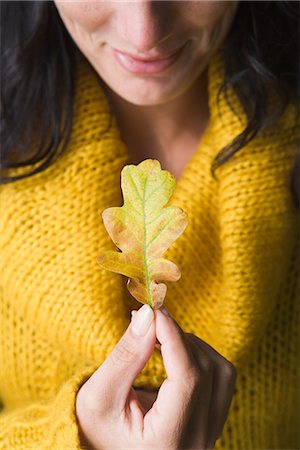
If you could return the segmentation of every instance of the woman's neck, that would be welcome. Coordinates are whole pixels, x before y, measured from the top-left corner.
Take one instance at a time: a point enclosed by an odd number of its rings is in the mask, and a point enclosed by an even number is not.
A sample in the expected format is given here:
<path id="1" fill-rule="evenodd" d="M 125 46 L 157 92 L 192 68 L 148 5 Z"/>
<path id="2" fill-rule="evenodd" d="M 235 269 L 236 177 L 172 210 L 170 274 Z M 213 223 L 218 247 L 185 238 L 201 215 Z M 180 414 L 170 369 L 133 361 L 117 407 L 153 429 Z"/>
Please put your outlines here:
<path id="1" fill-rule="evenodd" d="M 147 158 L 159 159 L 163 168 L 170 170 L 178 179 L 184 168 L 195 152 L 199 142 L 206 128 L 209 118 L 207 83 L 207 77 L 205 73 L 198 81 L 180 96 L 165 104 L 154 106 L 140 106 L 134 105 L 121 98 L 112 92 L 109 92 L 110 101 L 118 123 L 122 138 L 128 149 L 130 162 L 137 163 Z"/>

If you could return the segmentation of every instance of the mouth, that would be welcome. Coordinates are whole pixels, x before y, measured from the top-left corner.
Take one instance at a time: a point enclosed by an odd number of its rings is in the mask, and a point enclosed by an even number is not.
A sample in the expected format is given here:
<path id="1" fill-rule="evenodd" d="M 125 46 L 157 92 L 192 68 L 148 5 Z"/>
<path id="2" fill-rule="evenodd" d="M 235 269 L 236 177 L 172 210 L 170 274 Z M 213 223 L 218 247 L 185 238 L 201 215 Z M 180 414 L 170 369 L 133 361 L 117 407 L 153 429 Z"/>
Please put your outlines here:
<path id="1" fill-rule="evenodd" d="M 156 55 L 158 56 L 144 57 L 137 56 L 127 53 L 123 52 L 117 49 L 113 48 L 112 49 L 115 57 L 122 67 L 131 73 L 143 75 L 157 74 L 162 72 L 171 66 L 177 60 L 183 49 L 186 46 L 184 45 L 178 49 L 170 54 L 166 56 Z"/>

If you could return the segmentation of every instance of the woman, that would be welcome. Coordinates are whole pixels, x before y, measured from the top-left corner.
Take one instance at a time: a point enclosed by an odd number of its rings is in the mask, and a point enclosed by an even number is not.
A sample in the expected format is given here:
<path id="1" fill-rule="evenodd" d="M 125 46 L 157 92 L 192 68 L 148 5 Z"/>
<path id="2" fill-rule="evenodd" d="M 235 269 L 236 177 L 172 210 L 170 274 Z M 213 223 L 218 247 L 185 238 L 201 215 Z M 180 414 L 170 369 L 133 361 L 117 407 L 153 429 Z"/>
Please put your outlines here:
<path id="1" fill-rule="evenodd" d="M 3 264 L 1 274 L 3 339 L 1 349 L 0 392 L 4 407 L 0 417 L 3 448 L 182 449 L 258 449 L 298 448 L 296 403 L 297 387 L 297 237 L 298 215 L 293 200 L 296 190 L 296 152 L 299 133 L 296 96 L 297 12 L 299 5 L 288 2 L 83 2 L 56 1 L 52 2 L 2 2 L 2 166 L 3 170 L 1 247 Z M 99 217 L 104 208 L 120 204 L 119 175 L 124 164 L 137 162 L 152 157 L 177 176 L 178 183 L 172 202 L 189 213 L 189 227 L 166 254 L 181 267 L 182 279 L 168 288 L 167 309 L 154 313 L 147 305 L 138 310 L 128 327 L 129 312 L 137 306 L 125 291 L 123 278 L 95 267 L 96 254 L 111 245 Z M 161 353 L 153 349 L 158 341 Z M 238 371 L 236 388 L 234 365 Z"/>

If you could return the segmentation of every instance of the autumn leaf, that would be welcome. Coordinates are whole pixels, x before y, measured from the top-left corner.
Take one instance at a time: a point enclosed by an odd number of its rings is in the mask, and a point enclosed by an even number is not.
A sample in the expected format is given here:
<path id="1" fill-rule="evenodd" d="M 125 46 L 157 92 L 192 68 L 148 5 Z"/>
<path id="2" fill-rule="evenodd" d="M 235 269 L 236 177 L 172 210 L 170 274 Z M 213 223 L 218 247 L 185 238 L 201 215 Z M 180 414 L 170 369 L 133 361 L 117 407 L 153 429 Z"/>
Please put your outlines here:
<path id="1" fill-rule="evenodd" d="M 107 269 L 124 275 L 129 278 L 127 284 L 128 289 L 132 296 L 142 303 L 147 303 L 154 308 L 159 308 L 162 304 L 166 295 L 167 287 L 163 281 L 177 281 L 180 277 L 180 271 L 174 263 L 162 257 L 171 244 L 182 234 L 187 224 L 187 215 L 180 208 L 173 206 L 165 206 L 172 195 L 176 185 L 175 177 L 165 170 L 161 170 L 160 162 L 149 159 L 137 165 L 128 165 L 123 168 L 121 175 L 121 181 L 124 203 L 122 207 L 112 207 L 103 211 L 102 216 L 105 227 L 112 240 L 121 251 L 105 251 L 97 257 L 98 263 Z"/>

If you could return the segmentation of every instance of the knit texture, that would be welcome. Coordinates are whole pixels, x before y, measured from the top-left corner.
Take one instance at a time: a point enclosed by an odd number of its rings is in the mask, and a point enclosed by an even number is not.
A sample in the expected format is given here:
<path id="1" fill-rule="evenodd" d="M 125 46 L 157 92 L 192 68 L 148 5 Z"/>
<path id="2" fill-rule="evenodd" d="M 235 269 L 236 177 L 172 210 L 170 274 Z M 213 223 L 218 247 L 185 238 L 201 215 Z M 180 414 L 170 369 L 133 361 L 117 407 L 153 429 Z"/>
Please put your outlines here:
<path id="1" fill-rule="evenodd" d="M 1 288 L 0 393 L 4 408 L 0 415 L 1 449 L 80 449 L 75 413 L 75 396 L 80 386 L 104 360 L 116 344 L 129 323 L 130 310 L 139 306 L 127 293 L 125 277 L 104 270 L 96 264 L 96 255 L 113 245 L 102 224 L 101 213 L 107 207 L 121 205 L 120 173 L 129 158 L 96 76 L 87 64 L 82 64 L 78 74 L 75 104 L 74 132 L 68 149 L 54 165 L 33 177 L 2 187 L 0 238 L 1 257 L 0 284 Z M 245 120 L 234 94 L 229 94 L 231 103 L 240 114 L 237 118 L 222 97 L 217 105 L 217 94 L 222 78 L 222 64 L 217 56 L 209 68 L 210 122 L 195 154 L 186 167 L 177 186 L 171 202 L 187 211 L 189 224 L 185 232 L 167 252 L 166 257 L 178 264 L 182 273 L 181 281 L 169 284 L 165 305 L 183 329 L 199 336 L 236 365 L 238 369 L 237 388 L 223 434 L 216 444 L 217 449 L 236 450 L 299 449 L 297 408 L 299 315 L 297 297 L 299 293 L 297 256 L 299 219 L 291 199 L 289 181 L 299 136 L 294 107 L 290 106 L 276 125 L 268 128 L 216 172 L 216 179 L 211 175 L 211 165 L 218 151 L 242 131 Z M 146 387 L 158 387 L 165 376 L 160 356 L 157 350 L 135 384 Z"/>

